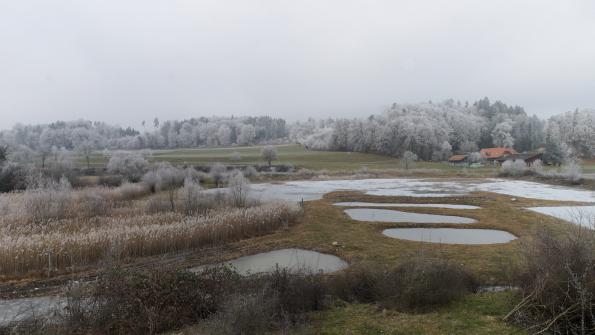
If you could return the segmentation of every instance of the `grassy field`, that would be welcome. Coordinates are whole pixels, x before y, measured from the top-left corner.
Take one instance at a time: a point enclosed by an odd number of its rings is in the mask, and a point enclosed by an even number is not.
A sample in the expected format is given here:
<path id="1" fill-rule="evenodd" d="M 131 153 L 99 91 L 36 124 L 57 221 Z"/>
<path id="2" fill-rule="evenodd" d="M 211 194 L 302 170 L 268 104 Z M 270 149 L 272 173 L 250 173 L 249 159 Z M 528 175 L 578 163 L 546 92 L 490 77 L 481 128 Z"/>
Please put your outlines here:
<path id="1" fill-rule="evenodd" d="M 296 169 L 303 168 L 314 170 L 326 170 L 330 172 L 352 172 L 364 168 L 376 170 L 392 170 L 400 168 L 399 159 L 382 155 L 350 152 L 318 151 L 307 150 L 299 145 L 277 145 L 278 159 L 274 164 L 292 164 Z M 256 164 L 264 164 L 260 157 L 261 146 L 245 147 L 206 148 L 188 149 L 157 150 L 153 151 L 152 161 L 166 161 L 176 164 L 184 164 L 207 165 L 217 162 L 233 165 Z M 465 168 L 458 166 L 453 166 L 443 162 L 417 162 L 415 169 L 433 169 L 449 175 L 460 174 Z M 496 172 L 498 168 L 487 166 L 476 169 L 466 169 L 466 172 L 478 176 L 490 176 Z M 97 153 L 92 156 L 90 161 L 92 166 L 100 167 L 105 166 L 106 161 L 101 153 Z M 595 160 L 584 160 L 583 165 L 583 171 L 590 174 L 595 173 Z M 239 152 L 241 159 L 237 161 L 231 161 L 230 158 L 233 152 Z M 78 166 L 85 166 L 86 162 L 84 158 L 78 156 L 77 160 Z"/>
<path id="2" fill-rule="evenodd" d="M 299 145 L 277 145 L 278 159 L 274 164 L 290 164 L 297 168 L 304 168 L 314 170 L 343 171 L 355 171 L 363 168 L 384 170 L 401 168 L 398 159 L 383 155 L 349 152 L 317 151 L 307 150 Z M 261 146 L 246 147 L 209 148 L 189 149 L 155 150 L 151 158 L 152 161 L 166 161 L 176 164 L 188 164 L 207 165 L 217 162 L 233 165 L 256 164 L 265 164 L 260 157 Z M 463 168 L 449 165 L 445 163 L 427 162 L 416 162 L 416 168 L 423 169 L 438 169 L 446 171 L 458 171 Z M 90 157 L 92 166 L 105 166 L 106 160 L 99 152 Z M 237 161 L 231 161 L 230 158 L 233 152 L 239 152 L 241 159 Z M 80 166 L 84 166 L 87 162 L 80 156 L 77 161 Z M 480 169 L 491 171 L 492 167 Z"/>

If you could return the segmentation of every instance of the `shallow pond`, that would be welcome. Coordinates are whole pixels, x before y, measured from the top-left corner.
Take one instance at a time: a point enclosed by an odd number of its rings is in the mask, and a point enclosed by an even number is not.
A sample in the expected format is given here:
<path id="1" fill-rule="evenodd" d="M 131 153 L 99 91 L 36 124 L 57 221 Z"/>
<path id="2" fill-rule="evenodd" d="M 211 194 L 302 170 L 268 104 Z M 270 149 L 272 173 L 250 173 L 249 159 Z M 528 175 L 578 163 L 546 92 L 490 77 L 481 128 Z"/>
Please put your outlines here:
<path id="1" fill-rule="evenodd" d="M 437 223 L 460 224 L 470 224 L 476 222 L 476 220 L 470 218 L 455 216 L 425 214 L 405 212 L 393 210 L 360 208 L 354 209 L 346 209 L 345 213 L 349 215 L 352 219 L 359 221 L 391 222 L 400 223 Z"/>
<path id="2" fill-rule="evenodd" d="M 507 243 L 513 240 L 517 239 L 517 237 L 505 231 L 485 229 L 467 229 L 445 228 L 395 228 L 383 230 L 383 234 L 389 237 L 406 240 L 435 243 L 454 244 L 466 244 L 470 245 Z"/>
<path id="3" fill-rule="evenodd" d="M 340 202 L 334 204 L 335 206 L 352 207 L 409 207 L 432 208 L 459 209 L 481 209 L 477 206 L 466 205 L 446 204 L 421 204 L 399 203 L 381 203 L 359 202 Z"/>
<path id="4" fill-rule="evenodd" d="M 307 270 L 315 272 L 331 273 L 346 268 L 348 263 L 333 255 L 307 250 L 291 248 L 289 249 L 281 249 L 238 258 L 225 263 L 231 265 L 241 274 L 269 272 L 275 269 L 277 266 L 281 268 L 286 268 L 292 271 L 299 270 Z M 191 269 L 191 271 L 202 271 L 206 266 L 200 266 Z"/>
<path id="5" fill-rule="evenodd" d="M 595 206 L 559 206 L 557 207 L 532 207 L 528 209 L 539 213 L 555 217 L 559 219 L 579 225 L 586 226 L 586 227 L 595 228 Z"/>

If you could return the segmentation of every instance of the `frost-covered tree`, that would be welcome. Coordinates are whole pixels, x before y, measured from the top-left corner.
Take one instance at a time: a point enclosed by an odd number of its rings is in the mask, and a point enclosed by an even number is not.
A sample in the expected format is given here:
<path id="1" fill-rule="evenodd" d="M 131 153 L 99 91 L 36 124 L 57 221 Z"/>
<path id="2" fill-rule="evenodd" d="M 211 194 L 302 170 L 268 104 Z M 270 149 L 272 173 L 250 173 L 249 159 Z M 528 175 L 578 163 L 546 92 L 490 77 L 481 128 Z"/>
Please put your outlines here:
<path id="1" fill-rule="evenodd" d="M 210 168 L 209 173 L 211 177 L 217 188 L 221 187 L 220 186 L 227 177 L 227 169 L 223 164 L 219 163 L 214 163 Z"/>
<path id="2" fill-rule="evenodd" d="M 555 165 L 560 165 L 564 162 L 565 158 L 561 147 L 559 142 L 554 140 L 551 138 L 547 138 L 546 143 L 544 155 L 544 159 L 547 163 Z"/>
<path id="3" fill-rule="evenodd" d="M 7 161 L 8 155 L 8 146 L 2 145 L 0 145 L 0 167 Z"/>
<path id="4" fill-rule="evenodd" d="M 513 129 L 511 120 L 505 120 L 497 124 L 494 128 L 492 132 L 492 141 L 496 146 L 501 147 L 513 147 L 514 143 L 514 139 L 511 134 Z"/>
<path id="5" fill-rule="evenodd" d="M 552 117 L 548 120 L 547 133 L 555 133 L 559 139 L 561 143 L 565 143 L 569 147 L 571 151 L 579 157 L 590 158 L 595 156 L 595 111 L 591 110 L 583 110 L 581 111 L 577 110 Z"/>
<path id="6" fill-rule="evenodd" d="M 122 175 L 132 182 L 138 181 L 146 172 L 149 166 L 148 161 L 138 153 L 124 152 L 117 152 L 111 155 L 107 168 L 108 172 Z"/>
<path id="7" fill-rule="evenodd" d="M 400 160 L 401 167 L 407 170 L 415 167 L 415 163 L 418 159 L 418 156 L 414 153 L 410 151 L 405 151 L 401 157 Z"/>
<path id="8" fill-rule="evenodd" d="M 93 152 L 103 147 L 102 139 L 96 131 L 91 129 L 81 128 L 77 128 L 73 133 L 73 145 L 75 150 L 85 157 L 88 169 L 90 166 L 90 157 Z"/>
<path id="9" fill-rule="evenodd" d="M 250 184 L 248 180 L 244 176 L 242 172 L 235 169 L 231 174 L 228 183 L 228 192 L 234 206 L 239 207 L 245 207 L 247 203 L 248 196 L 250 188 Z"/>
<path id="10" fill-rule="evenodd" d="M 275 146 L 268 145 L 268 146 L 263 147 L 260 154 L 262 160 L 266 162 L 270 168 L 272 161 L 277 160 L 277 150 Z"/>
<path id="11" fill-rule="evenodd" d="M 238 138 L 238 144 L 241 145 L 249 145 L 254 144 L 256 138 L 256 134 L 254 126 L 248 124 L 242 126 Z"/>
<path id="12" fill-rule="evenodd" d="M 471 163 L 481 163 L 482 161 L 482 157 L 480 152 L 471 152 L 473 153 L 469 153 L 467 160 Z"/>

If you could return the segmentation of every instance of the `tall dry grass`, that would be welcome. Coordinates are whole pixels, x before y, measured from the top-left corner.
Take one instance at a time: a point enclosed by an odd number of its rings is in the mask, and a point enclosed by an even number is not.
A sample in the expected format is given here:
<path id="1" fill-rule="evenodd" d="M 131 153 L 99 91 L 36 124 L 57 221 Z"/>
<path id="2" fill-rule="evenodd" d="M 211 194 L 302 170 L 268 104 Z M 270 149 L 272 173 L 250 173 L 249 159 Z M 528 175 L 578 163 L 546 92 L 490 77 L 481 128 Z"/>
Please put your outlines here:
<path id="1" fill-rule="evenodd" d="M 246 208 L 229 208 L 213 210 L 201 215 L 192 216 L 177 212 L 159 213 L 150 215 L 137 213 L 113 217 L 107 216 L 81 217 L 51 220 L 41 224 L 32 221 L 27 224 L 18 224 L 5 218 L 0 219 L 0 274 L 6 276 L 17 276 L 27 273 L 48 272 L 93 264 L 99 262 L 107 257 L 120 259 L 161 254 L 209 246 L 268 233 L 294 220 L 300 210 L 297 205 L 279 203 Z"/>

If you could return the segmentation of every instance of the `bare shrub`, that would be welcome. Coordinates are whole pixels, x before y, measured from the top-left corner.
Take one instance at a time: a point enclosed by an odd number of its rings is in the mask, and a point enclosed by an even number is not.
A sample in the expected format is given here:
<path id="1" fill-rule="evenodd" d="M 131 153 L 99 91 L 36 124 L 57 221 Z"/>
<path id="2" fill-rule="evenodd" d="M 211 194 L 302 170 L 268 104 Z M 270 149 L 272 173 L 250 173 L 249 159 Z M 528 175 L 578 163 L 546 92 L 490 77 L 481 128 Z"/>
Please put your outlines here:
<path id="1" fill-rule="evenodd" d="M 241 171 L 235 170 L 231 175 L 229 179 L 228 186 L 229 195 L 231 199 L 233 206 L 238 207 L 246 207 L 248 199 L 248 195 L 250 188 L 250 184 Z"/>
<path id="2" fill-rule="evenodd" d="M 62 219 L 70 216 L 69 207 L 73 201 L 70 183 L 63 177 L 60 182 L 56 182 L 48 178 L 39 177 L 30 182 L 31 187 L 27 189 L 23 197 L 23 205 L 24 213 L 29 221 L 38 222 L 36 223 L 46 222 L 51 219 Z"/>
<path id="3" fill-rule="evenodd" d="M 118 200 L 132 200 L 145 195 L 149 193 L 149 188 L 146 184 L 140 183 L 130 183 L 126 182 L 115 190 L 115 195 Z"/>
<path id="4" fill-rule="evenodd" d="M 113 187 L 117 187 L 122 185 L 123 181 L 124 181 L 122 176 L 118 175 L 107 175 L 103 176 L 99 176 L 97 182 L 98 185 L 102 186 Z"/>
<path id="5" fill-rule="evenodd" d="M 576 184 L 580 183 L 582 179 L 582 169 L 580 165 L 579 164 L 575 162 L 570 162 L 572 163 L 567 164 L 562 167 L 561 176 L 569 182 Z"/>
<path id="6" fill-rule="evenodd" d="M 374 302 L 380 298 L 380 293 L 378 288 L 379 284 L 383 278 L 382 274 L 384 273 L 383 269 L 360 265 L 358 266 L 352 266 L 331 278 L 329 285 L 331 293 L 338 298 L 348 302 L 369 303 Z"/>
<path id="7" fill-rule="evenodd" d="M 500 173 L 498 173 L 502 176 L 520 176 L 524 175 L 527 171 L 527 164 L 522 160 L 506 160 L 502 165 L 500 169 Z"/>
<path id="8" fill-rule="evenodd" d="M 386 273 L 385 277 L 379 283 L 378 290 L 381 304 L 388 307 L 393 307 L 403 310 L 424 311 L 451 302 L 476 289 L 476 284 L 471 275 L 459 265 L 445 259 L 425 257 L 416 257 L 401 264 Z"/>
<path id="9" fill-rule="evenodd" d="M 112 270 L 99 277 L 98 281 L 81 296 L 79 292 L 77 298 L 69 300 L 68 311 L 75 309 L 81 312 L 74 314 L 70 312 L 67 316 L 68 332 L 72 334 L 79 333 L 156 334 L 185 325 L 195 323 L 213 314 L 220 304 L 227 287 L 227 281 L 223 279 L 226 274 L 212 271 L 203 273 L 199 275 L 183 271 L 178 272 L 153 270 L 147 271 L 132 271 Z M 81 299 L 87 302 L 80 308 Z"/>
<path id="10" fill-rule="evenodd" d="M 86 190 L 75 193 L 74 204 L 76 204 L 76 209 L 77 216 L 82 217 L 87 217 L 87 218 L 104 215 L 109 215 L 114 206 L 112 199 L 111 199 L 96 191 L 97 190 Z"/>
<path id="11" fill-rule="evenodd" d="M 506 316 L 536 333 L 563 334 L 592 334 L 595 324 L 595 234 L 594 230 L 571 226 L 571 231 L 561 235 L 556 235 L 546 232 L 539 232 L 532 242 L 524 246 L 523 251 L 526 267 L 519 279 L 519 285 L 522 289 L 524 299 Z"/>
<path id="12" fill-rule="evenodd" d="M 27 177 L 31 172 L 29 167 L 10 162 L 4 164 L 0 166 L 0 193 L 20 190 L 24 190 L 27 186 Z"/>
<path id="13" fill-rule="evenodd" d="M 172 211 L 172 206 L 168 198 L 160 194 L 154 194 L 146 201 L 144 209 L 145 213 L 150 214 L 163 213 Z"/>
<path id="14" fill-rule="evenodd" d="M 278 304 L 276 297 L 269 295 L 265 290 L 261 290 L 254 293 L 234 294 L 221 306 L 221 310 L 208 321 L 206 329 L 206 334 L 213 335 L 231 335 L 258 334 L 267 333 L 278 328 L 278 321 L 276 315 L 278 312 L 276 308 Z"/>
<path id="15" fill-rule="evenodd" d="M 531 169 L 539 178 L 546 179 L 551 179 L 563 181 L 572 184 L 579 184 L 583 181 L 582 170 L 580 164 L 574 161 L 570 162 L 562 167 L 561 171 L 555 170 L 545 170 L 540 162 L 541 161 L 536 161 L 537 165 Z"/>
<path id="16" fill-rule="evenodd" d="M 227 177 L 227 169 L 223 164 L 219 163 L 215 163 L 210 167 L 209 174 L 214 183 L 215 183 L 216 187 L 220 187 L 220 185 L 224 182 Z"/>
<path id="17" fill-rule="evenodd" d="M 304 177 L 311 177 L 315 175 L 315 172 L 311 170 L 303 168 L 300 168 L 296 173 L 297 176 Z"/>
<path id="18" fill-rule="evenodd" d="M 184 186 L 178 190 L 178 198 L 181 202 L 178 207 L 184 212 L 188 214 L 197 213 L 201 208 L 201 186 L 196 182 L 192 179 L 187 177 L 184 183 Z"/>
<path id="19" fill-rule="evenodd" d="M 249 178 L 252 177 L 257 177 L 259 176 L 259 172 L 252 166 L 247 166 L 243 172 L 245 177 Z"/>
<path id="20" fill-rule="evenodd" d="M 137 153 L 125 152 L 116 152 L 111 156 L 107 165 L 108 172 L 122 175 L 130 181 L 135 182 L 139 181 L 140 179 L 147 170 L 149 165 L 148 161 L 141 155 Z"/>

